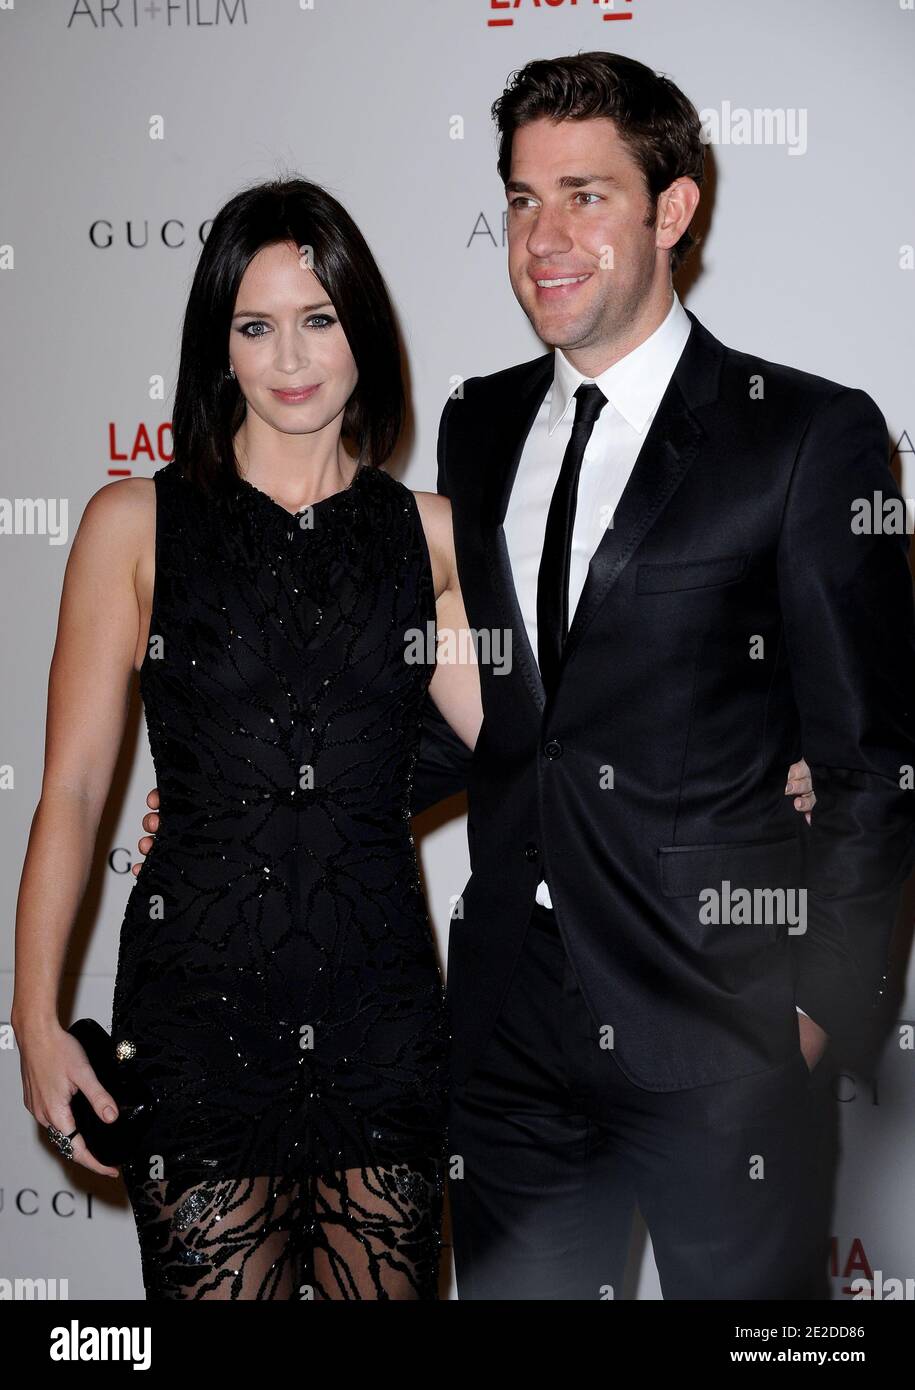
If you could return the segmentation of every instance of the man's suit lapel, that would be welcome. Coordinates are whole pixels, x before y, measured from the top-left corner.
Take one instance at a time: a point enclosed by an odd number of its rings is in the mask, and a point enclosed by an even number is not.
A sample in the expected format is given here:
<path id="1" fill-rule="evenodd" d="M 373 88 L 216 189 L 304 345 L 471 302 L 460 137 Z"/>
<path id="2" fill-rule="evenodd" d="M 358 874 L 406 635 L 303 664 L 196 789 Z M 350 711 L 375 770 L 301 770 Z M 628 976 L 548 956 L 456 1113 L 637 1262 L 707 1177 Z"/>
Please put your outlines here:
<path id="1" fill-rule="evenodd" d="M 480 514 L 483 545 L 491 581 L 503 618 L 503 625 L 513 634 L 513 658 L 518 664 L 539 713 L 545 705 L 545 693 L 536 657 L 531 648 L 514 584 L 504 531 L 502 524 L 525 442 L 553 378 L 554 357 L 551 351 L 532 363 L 522 386 L 511 398 L 497 402 L 498 414 L 492 434 Z"/>
<path id="2" fill-rule="evenodd" d="M 672 379 L 646 435 L 635 464 L 612 517 L 592 557 L 584 586 L 572 619 L 562 653 L 560 675 L 588 625 L 621 575 L 633 553 L 658 519 L 698 452 L 704 433 L 688 409 L 678 384 Z"/>
<path id="3" fill-rule="evenodd" d="M 724 348 L 687 309 L 693 327 L 682 354 L 643 443 L 612 520 L 591 559 L 586 581 L 572 620 L 564 648 L 559 676 L 594 616 L 625 569 L 631 557 L 656 522 L 698 454 L 705 432 L 694 411 L 716 397 Z M 516 651 L 528 687 L 540 711 L 545 707 L 545 693 L 538 665 L 527 636 L 513 580 L 502 524 L 524 445 L 553 377 L 553 353 L 549 353 L 532 363 L 524 384 L 511 401 L 500 402 L 500 419 L 493 433 L 481 515 L 484 547 L 493 587 L 503 614 L 514 635 Z"/>

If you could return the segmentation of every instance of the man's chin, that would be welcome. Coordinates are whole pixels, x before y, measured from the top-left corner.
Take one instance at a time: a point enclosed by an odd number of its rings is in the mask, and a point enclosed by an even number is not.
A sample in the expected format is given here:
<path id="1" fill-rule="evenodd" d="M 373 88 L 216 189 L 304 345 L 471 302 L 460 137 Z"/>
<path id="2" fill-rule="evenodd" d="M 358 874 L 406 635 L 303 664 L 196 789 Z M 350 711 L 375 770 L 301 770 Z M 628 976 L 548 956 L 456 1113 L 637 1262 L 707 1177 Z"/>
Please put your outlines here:
<path id="1" fill-rule="evenodd" d="M 525 305 L 525 312 L 534 331 L 543 343 L 550 348 L 572 349 L 583 345 L 588 342 L 593 325 L 590 316 L 563 314 L 559 311 L 544 312 L 541 306 L 531 306 Z"/>
<path id="2" fill-rule="evenodd" d="M 545 345 L 552 349 L 558 348 L 566 351 L 581 346 L 586 338 L 584 328 L 578 325 L 559 324 L 545 324 L 540 328 L 533 324 L 538 336 Z"/>

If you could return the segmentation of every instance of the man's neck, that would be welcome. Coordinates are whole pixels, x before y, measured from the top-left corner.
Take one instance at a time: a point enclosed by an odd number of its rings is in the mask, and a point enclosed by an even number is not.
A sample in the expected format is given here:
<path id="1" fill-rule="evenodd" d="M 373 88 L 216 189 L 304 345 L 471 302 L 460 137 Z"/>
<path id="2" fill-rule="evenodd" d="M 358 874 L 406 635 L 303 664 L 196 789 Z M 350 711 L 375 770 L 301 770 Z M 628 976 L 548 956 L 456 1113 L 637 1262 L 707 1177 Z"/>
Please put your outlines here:
<path id="1" fill-rule="evenodd" d="M 672 306 L 674 297 L 672 286 L 668 283 L 659 297 L 653 299 L 623 331 L 611 340 L 602 340 L 581 348 L 562 349 L 565 356 L 581 375 L 595 379 L 646 341 L 665 320 Z"/>

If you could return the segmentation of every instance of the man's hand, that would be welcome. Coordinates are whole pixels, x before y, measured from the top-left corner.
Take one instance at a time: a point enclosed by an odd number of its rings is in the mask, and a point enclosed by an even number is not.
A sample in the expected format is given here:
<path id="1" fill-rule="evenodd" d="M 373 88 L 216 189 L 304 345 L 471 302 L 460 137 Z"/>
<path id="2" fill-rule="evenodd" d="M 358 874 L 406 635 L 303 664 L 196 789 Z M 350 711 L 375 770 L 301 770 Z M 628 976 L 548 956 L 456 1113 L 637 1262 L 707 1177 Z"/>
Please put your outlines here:
<path id="1" fill-rule="evenodd" d="M 132 866 L 132 874 L 138 875 L 142 866 L 142 860 L 147 855 L 153 844 L 156 832 L 159 827 L 159 815 L 155 813 L 160 805 L 158 787 L 151 790 L 146 799 L 147 805 L 152 808 L 154 813 L 145 815 L 142 822 L 144 828 L 151 833 L 137 841 L 141 859 Z"/>
<path id="2" fill-rule="evenodd" d="M 812 786 L 810 769 L 803 758 L 789 767 L 785 793 L 794 796 L 794 808 L 799 812 L 803 812 L 809 825 L 811 821 L 811 811 L 816 799 Z"/>
<path id="3" fill-rule="evenodd" d="M 803 1054 L 809 1070 L 812 1071 L 819 1061 L 828 1044 L 829 1038 L 825 1031 L 808 1016 L 798 1013 L 798 1019 L 800 1048 Z"/>
<path id="4" fill-rule="evenodd" d="M 812 780 L 809 767 L 803 758 L 789 767 L 786 794 L 794 795 L 794 808 L 804 814 L 809 825 L 811 818 L 811 811 L 816 799 L 812 789 Z M 800 1046 L 809 1070 L 813 1070 L 821 1058 L 829 1040 L 824 1030 L 807 1015 L 798 1013 L 799 1036 Z"/>

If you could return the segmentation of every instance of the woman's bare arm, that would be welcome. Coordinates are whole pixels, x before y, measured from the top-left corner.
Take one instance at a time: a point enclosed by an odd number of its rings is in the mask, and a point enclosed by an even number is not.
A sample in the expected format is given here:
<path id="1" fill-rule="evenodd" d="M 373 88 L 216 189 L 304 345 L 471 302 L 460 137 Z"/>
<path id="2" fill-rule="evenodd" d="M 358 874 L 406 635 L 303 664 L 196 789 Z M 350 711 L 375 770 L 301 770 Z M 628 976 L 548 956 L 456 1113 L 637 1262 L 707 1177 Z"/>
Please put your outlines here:
<path id="1" fill-rule="evenodd" d="M 21 879 L 16 922 L 16 971 L 11 1020 L 23 1057 L 24 1100 L 37 1119 L 69 1133 L 74 1127 L 68 1101 L 78 1086 L 96 1103 L 114 1104 L 95 1081 L 81 1048 L 58 1022 L 58 997 L 69 938 L 87 883 L 100 821 L 122 741 L 132 678 L 146 644 L 141 618 L 148 624 L 149 563 L 154 539 L 155 505 L 152 480 L 132 479 L 106 485 L 89 501 L 72 545 L 65 574 L 56 642 L 49 675 L 44 771 L 40 799 L 34 815 Z M 80 1140 L 74 1140 L 74 1156 L 97 1172 L 113 1172 L 90 1158 Z M 95 1093 L 90 1093 L 74 1073 L 74 1067 Z"/>
<path id="2" fill-rule="evenodd" d="M 417 492 L 416 497 L 431 558 L 436 599 L 436 623 L 439 639 L 437 663 L 428 691 L 442 716 L 470 749 L 474 748 L 483 719 L 478 666 L 462 597 L 457 569 L 451 519 L 451 505 L 448 499 L 435 493 Z"/>

